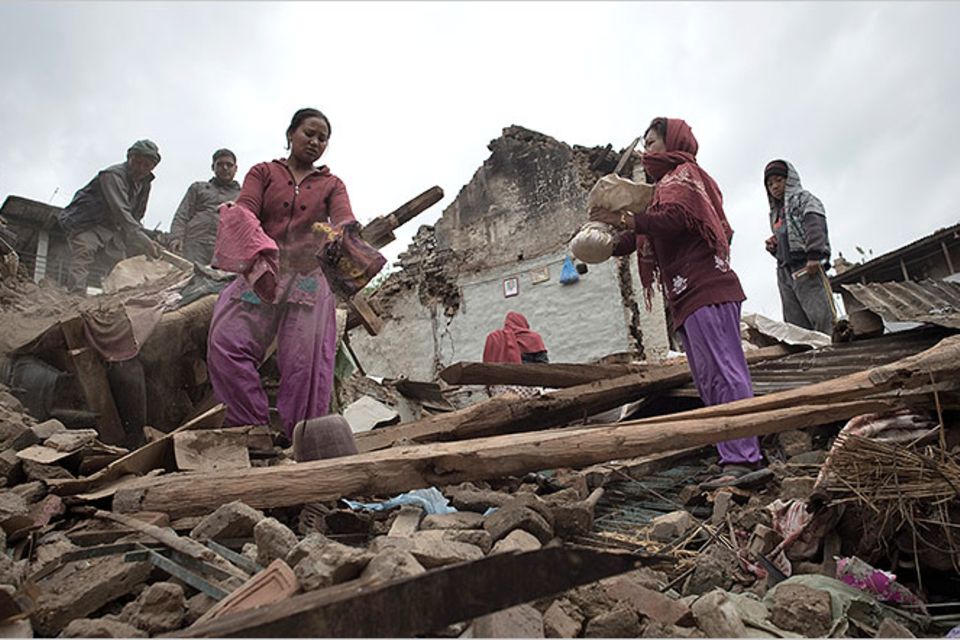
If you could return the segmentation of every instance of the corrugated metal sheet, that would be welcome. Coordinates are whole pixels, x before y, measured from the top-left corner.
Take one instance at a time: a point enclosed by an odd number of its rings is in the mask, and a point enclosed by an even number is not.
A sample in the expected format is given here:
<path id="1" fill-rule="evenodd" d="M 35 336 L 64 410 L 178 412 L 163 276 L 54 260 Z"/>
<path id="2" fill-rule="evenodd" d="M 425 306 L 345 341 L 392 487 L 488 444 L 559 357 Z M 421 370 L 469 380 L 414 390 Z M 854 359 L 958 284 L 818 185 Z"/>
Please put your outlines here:
<path id="1" fill-rule="evenodd" d="M 891 334 L 875 338 L 837 344 L 793 354 L 780 358 L 751 365 L 750 370 L 755 394 L 759 396 L 795 388 L 828 380 L 892 362 L 928 349 L 955 331 L 939 327 L 925 327 Z M 673 391 L 669 395 L 685 397 L 699 397 L 696 388 L 691 384 Z"/>
<path id="2" fill-rule="evenodd" d="M 850 293 L 856 300 L 888 322 L 916 322 L 931 323 L 960 330 L 960 284 L 945 281 L 927 280 L 920 282 L 897 282 L 841 285 L 843 289 Z"/>

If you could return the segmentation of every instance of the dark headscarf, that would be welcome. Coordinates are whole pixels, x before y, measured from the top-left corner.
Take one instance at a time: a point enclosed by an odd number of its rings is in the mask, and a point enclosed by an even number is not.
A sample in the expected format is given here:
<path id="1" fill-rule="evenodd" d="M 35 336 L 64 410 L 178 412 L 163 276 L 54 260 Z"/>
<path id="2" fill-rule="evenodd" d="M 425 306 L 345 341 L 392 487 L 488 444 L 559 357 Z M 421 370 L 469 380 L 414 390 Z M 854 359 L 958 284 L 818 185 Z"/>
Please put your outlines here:
<path id="1" fill-rule="evenodd" d="M 650 207 L 659 207 L 663 212 L 682 218 L 687 228 L 697 233 L 718 256 L 725 260 L 729 258 L 729 245 L 733 232 L 723 211 L 721 191 L 712 177 L 697 164 L 696 158 L 698 143 L 689 126 L 683 119 L 666 119 L 665 152 L 643 153 L 642 161 L 645 173 L 657 183 L 655 192 Z M 659 271 L 652 244 L 645 235 L 637 235 L 637 244 L 641 282 L 644 288 L 647 309 L 652 309 L 653 287 Z"/>

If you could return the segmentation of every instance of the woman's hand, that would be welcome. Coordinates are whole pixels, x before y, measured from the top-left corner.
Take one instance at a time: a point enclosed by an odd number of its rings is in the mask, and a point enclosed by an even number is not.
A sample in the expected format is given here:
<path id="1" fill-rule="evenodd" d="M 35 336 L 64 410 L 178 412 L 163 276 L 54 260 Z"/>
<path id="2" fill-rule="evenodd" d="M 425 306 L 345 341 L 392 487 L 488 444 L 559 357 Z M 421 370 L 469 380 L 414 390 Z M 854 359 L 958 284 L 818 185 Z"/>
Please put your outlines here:
<path id="1" fill-rule="evenodd" d="M 605 223 L 619 230 L 633 229 L 633 215 L 628 211 L 612 211 L 598 207 L 590 210 L 589 215 L 589 221 Z"/>
<path id="2" fill-rule="evenodd" d="M 805 269 L 808 275 L 812 275 L 816 274 L 821 267 L 820 261 L 816 260 L 808 260 L 805 265 L 804 269 Z"/>

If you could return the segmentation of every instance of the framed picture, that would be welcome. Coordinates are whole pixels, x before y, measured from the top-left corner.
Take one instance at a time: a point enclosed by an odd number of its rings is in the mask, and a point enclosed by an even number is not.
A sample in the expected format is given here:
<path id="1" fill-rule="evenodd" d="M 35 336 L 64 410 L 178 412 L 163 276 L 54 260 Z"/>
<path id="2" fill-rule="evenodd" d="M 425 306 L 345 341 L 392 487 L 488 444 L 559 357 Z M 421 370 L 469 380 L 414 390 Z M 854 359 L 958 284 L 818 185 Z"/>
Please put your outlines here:
<path id="1" fill-rule="evenodd" d="M 518 277 L 511 277 L 503 280 L 503 289 L 504 297 L 507 298 L 517 296 L 519 292 L 519 281 Z"/>
<path id="2" fill-rule="evenodd" d="M 550 275 L 549 266 L 544 266 L 544 267 L 530 271 L 531 284 L 537 284 L 549 281 Z"/>

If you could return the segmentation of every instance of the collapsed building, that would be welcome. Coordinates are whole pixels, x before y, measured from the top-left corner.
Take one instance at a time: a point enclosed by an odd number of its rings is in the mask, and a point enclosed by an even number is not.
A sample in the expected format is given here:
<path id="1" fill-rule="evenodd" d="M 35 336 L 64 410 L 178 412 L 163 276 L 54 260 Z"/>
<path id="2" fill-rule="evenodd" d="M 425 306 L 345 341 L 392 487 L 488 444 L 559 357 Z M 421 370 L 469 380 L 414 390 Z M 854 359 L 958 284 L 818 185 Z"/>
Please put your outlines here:
<path id="1" fill-rule="evenodd" d="M 487 333 L 502 326 L 507 311 L 520 311 L 537 331 L 549 337 L 550 358 L 563 362 L 589 362 L 616 354 L 636 359 L 665 357 L 669 347 L 662 297 L 656 295 L 651 311 L 645 309 L 635 258 L 620 258 L 596 265 L 582 265 L 578 281 L 566 285 L 560 278 L 564 261 L 571 258 L 567 244 L 584 221 L 587 195 L 598 178 L 614 169 L 619 156 L 608 148 L 572 146 L 531 130 L 512 125 L 488 146 L 492 153 L 448 207 L 434 227 L 421 227 L 408 250 L 399 257 L 399 270 L 388 277 L 370 299 L 386 320 L 379 337 L 351 336 L 351 345 L 368 374 L 392 378 L 402 375 L 414 380 L 432 380 L 441 369 L 460 360 L 478 360 Z M 632 160 L 625 171 L 633 172 Z"/>
<path id="2" fill-rule="evenodd" d="M 433 228 L 423 227 L 395 273 L 369 298 L 345 301 L 339 317 L 344 346 L 338 404 L 354 426 L 357 455 L 294 463 L 289 442 L 271 425 L 222 427 L 224 410 L 210 395 L 203 362 L 216 273 L 134 258 L 106 279 L 105 294 L 80 300 L 20 264 L 0 279 L 0 375 L 0 630 L 6 635 L 53 637 L 385 637 L 942 637 L 960 626 L 960 506 L 960 286 L 945 272 L 912 282 L 836 283 L 872 287 L 859 301 L 888 325 L 878 336 L 869 323 L 854 323 L 839 341 L 746 315 L 743 334 L 756 398 L 701 408 L 684 357 L 667 358 L 663 311 L 637 308 L 632 260 L 592 265 L 576 284 L 559 286 L 556 273 L 592 182 L 616 166 L 613 149 L 573 147 L 514 126 L 491 144 L 491 156 Z M 487 366 L 477 361 L 484 336 L 513 307 L 527 314 L 540 331 L 565 337 L 550 346 L 553 363 Z M 714 443 L 748 435 L 761 436 L 768 469 L 721 487 L 704 482 L 718 471 Z M 437 193 L 368 224 L 364 238 L 379 245 Z M 144 443 L 124 441 L 132 401 L 146 397 Z M 463 393 L 496 384 L 539 388 L 528 397 Z M 146 390 L 133 388 L 120 349 L 135 355 Z M 558 221 L 538 235 L 509 232 L 545 218 Z M 518 294 L 504 297 L 503 280 L 518 279 Z M 590 319 L 570 316 L 568 304 L 590 310 Z M 345 365 L 349 352 L 372 378 Z M 270 359 L 260 370 L 270 388 Z"/>

